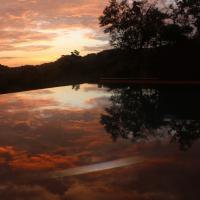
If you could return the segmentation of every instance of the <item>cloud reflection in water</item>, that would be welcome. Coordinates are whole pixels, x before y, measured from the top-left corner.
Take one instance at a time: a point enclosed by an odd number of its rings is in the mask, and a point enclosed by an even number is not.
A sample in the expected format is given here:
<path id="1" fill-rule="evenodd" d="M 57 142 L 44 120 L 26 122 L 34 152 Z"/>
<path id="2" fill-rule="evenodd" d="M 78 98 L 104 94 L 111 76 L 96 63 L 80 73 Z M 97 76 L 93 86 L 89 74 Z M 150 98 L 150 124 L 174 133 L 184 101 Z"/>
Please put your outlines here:
<path id="1" fill-rule="evenodd" d="M 71 90 L 71 87 L 63 87 L 19 93 L 5 95 L 1 95 L 0 100 L 0 107 L 1 111 L 0 120 L 0 199 L 7 200 L 13 200 L 13 196 L 17 199 L 27 200 L 27 196 L 35 200 L 41 199 L 46 200 L 52 200 L 74 199 L 81 200 L 92 199 L 103 200 L 107 199 L 111 200 L 134 199 L 138 200 L 167 199 L 195 199 L 199 194 L 199 166 L 200 168 L 199 155 L 200 151 L 198 142 L 187 152 L 181 152 L 176 145 L 169 145 L 167 138 L 158 141 L 154 140 L 144 143 L 133 144 L 131 141 L 119 138 L 116 142 L 113 142 L 100 122 L 101 114 L 105 112 L 104 109 L 110 105 L 109 100 L 111 93 L 94 85 L 83 85 L 79 91 Z M 51 178 L 56 175 L 60 178 Z M 94 172 L 85 174 L 82 172 Z"/>

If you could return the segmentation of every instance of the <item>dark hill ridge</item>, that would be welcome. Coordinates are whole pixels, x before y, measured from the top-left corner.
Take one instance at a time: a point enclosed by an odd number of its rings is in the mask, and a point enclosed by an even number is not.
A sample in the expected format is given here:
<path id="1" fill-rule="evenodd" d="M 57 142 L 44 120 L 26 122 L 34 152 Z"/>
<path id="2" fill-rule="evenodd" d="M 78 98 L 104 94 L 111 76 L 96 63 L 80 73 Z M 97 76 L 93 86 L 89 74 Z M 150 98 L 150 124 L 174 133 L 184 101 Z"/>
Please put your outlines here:
<path id="1" fill-rule="evenodd" d="M 0 92 L 2 93 L 50 87 L 65 85 L 74 85 L 84 83 L 98 83 L 102 77 L 112 77 L 138 79 L 142 80 L 148 78 L 159 80 L 178 81 L 200 81 L 200 73 L 199 60 L 200 44 L 193 42 L 186 43 L 174 46 L 166 46 L 150 49 L 143 49 L 128 51 L 118 49 L 106 50 L 96 54 L 90 54 L 85 56 L 69 55 L 65 55 L 54 62 L 33 66 L 29 65 L 15 68 L 11 68 L 1 65 L 0 66 Z"/>
<path id="2" fill-rule="evenodd" d="M 8 66 L 2 65 L 0 63 L 0 71 L 7 70 L 9 69 Z"/>

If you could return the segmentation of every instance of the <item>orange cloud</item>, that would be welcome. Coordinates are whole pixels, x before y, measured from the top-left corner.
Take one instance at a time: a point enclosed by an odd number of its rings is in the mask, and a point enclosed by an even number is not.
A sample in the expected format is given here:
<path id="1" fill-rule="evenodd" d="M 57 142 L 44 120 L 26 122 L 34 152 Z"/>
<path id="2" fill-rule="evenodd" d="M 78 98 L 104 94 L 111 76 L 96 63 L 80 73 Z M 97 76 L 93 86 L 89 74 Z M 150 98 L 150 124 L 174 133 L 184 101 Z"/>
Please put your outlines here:
<path id="1" fill-rule="evenodd" d="M 31 170 L 35 171 L 42 170 L 48 170 L 64 168 L 76 166 L 77 162 L 78 164 L 79 158 L 76 156 L 69 156 L 56 154 L 50 153 L 46 153 L 31 155 L 27 152 L 22 150 L 18 150 L 13 147 L 9 146 L 4 146 L 6 147 L 0 147 L 0 165 L 6 164 L 10 166 L 13 170 Z"/>
<path id="2" fill-rule="evenodd" d="M 75 156 L 67 156 L 48 154 L 42 154 L 31 156 L 26 155 L 28 154 L 24 154 L 13 158 L 14 159 L 10 162 L 10 166 L 15 170 L 15 169 L 22 170 L 34 170 L 32 171 L 41 170 L 54 170 L 62 168 L 73 167 L 77 163 L 79 159 Z"/>
<path id="3" fill-rule="evenodd" d="M 102 31 L 100 31 L 98 23 L 98 18 L 108 1 L 106 0 L 101 1 L 95 0 L 76 0 L 72 1 L 64 0 L 59 1 L 51 0 L 46 1 L 42 0 L 32 0 L 28 1 L 16 0 L 2 0 L 0 10 L 1 14 L 0 19 L 0 26 L 1 30 L 0 37 L 0 57 L 13 57 L 13 59 L 7 59 L 0 60 L 4 64 L 10 64 L 15 66 L 20 64 L 35 64 L 44 60 L 49 61 L 65 53 L 64 48 L 61 44 L 65 43 L 69 52 L 76 48 L 85 52 L 98 51 L 104 49 L 107 38 L 103 36 Z M 80 33 L 90 30 L 90 36 L 86 35 L 79 39 L 76 37 L 77 44 L 75 45 L 71 44 L 70 41 L 75 39 L 67 34 L 76 30 Z M 40 54 L 41 49 L 45 53 Z M 49 47 L 53 47 L 52 51 Z M 34 60 L 34 63 L 29 63 Z"/>

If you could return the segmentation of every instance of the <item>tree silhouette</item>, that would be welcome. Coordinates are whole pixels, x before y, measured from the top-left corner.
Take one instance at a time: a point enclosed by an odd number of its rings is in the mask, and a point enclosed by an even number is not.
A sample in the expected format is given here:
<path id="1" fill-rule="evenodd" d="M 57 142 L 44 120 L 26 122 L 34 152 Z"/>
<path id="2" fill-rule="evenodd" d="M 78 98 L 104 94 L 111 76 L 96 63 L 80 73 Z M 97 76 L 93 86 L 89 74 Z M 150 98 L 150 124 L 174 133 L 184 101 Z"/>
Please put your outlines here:
<path id="1" fill-rule="evenodd" d="M 186 150 L 190 148 L 192 144 L 195 140 L 199 139 L 200 135 L 200 120 L 194 120 L 181 118 L 167 117 L 165 112 L 163 112 L 163 105 L 165 108 L 166 104 L 161 102 L 162 91 L 157 89 L 147 89 L 127 87 L 120 89 L 114 89 L 113 94 L 110 99 L 111 103 L 110 107 L 106 108 L 105 111 L 107 113 L 101 115 L 101 122 L 104 126 L 106 131 L 111 135 L 114 141 L 120 137 L 131 140 L 137 142 L 141 140 L 147 141 L 151 138 L 170 137 L 172 143 L 179 143 L 181 150 Z M 172 98 L 174 97 L 169 95 L 168 98 Z"/>
<path id="2" fill-rule="evenodd" d="M 177 7 L 178 8 L 175 8 L 173 13 L 174 13 L 177 25 L 178 23 L 183 27 L 185 27 L 186 34 L 189 34 L 190 37 L 194 37 L 195 38 L 199 37 L 200 29 L 200 1 L 198 0 L 185 0 L 179 1 L 181 0 L 175 0 Z"/>
<path id="3" fill-rule="evenodd" d="M 159 11 L 160 10 L 154 6 L 156 5 L 147 5 L 147 1 L 132 1 L 132 3 L 128 3 L 130 2 L 125 0 L 119 2 L 115 0 L 111 0 L 109 6 L 105 8 L 103 14 L 100 18 L 100 25 L 105 28 L 105 33 L 110 33 L 111 39 L 111 44 L 116 47 L 125 48 L 135 49 L 145 47 L 153 46 L 157 46 L 160 41 L 160 36 L 159 32 L 161 31 L 163 24 L 163 19 L 165 18 L 165 14 Z"/>
<path id="4" fill-rule="evenodd" d="M 110 99 L 112 103 L 110 107 L 106 109 L 106 115 L 102 115 L 101 119 L 101 123 L 105 125 L 106 130 L 111 133 L 114 140 L 115 140 L 119 137 L 136 139 L 141 138 L 146 138 L 144 129 L 149 129 L 156 128 L 160 123 L 160 116 L 158 112 L 158 94 L 156 90 L 152 90 L 134 89 L 129 87 L 122 89 L 115 89 L 114 94 Z"/>
<path id="5" fill-rule="evenodd" d="M 71 55 L 74 56 L 80 56 L 80 52 L 77 50 L 73 50 L 75 51 L 71 52 Z"/>
<path id="6" fill-rule="evenodd" d="M 171 120 L 169 134 L 172 136 L 171 141 L 173 143 L 179 143 L 180 145 L 180 149 L 185 151 L 186 150 L 190 148 L 195 140 L 199 139 L 200 135 L 200 120 L 173 120 L 172 122 Z"/>
<path id="7" fill-rule="evenodd" d="M 164 36 L 163 38 L 174 43 L 177 42 L 182 42 L 185 40 L 197 39 L 197 38 L 199 34 L 199 23 L 200 9 L 200 5 L 199 1 L 193 0 L 175 0 L 175 6 L 169 6 L 168 11 L 169 15 L 168 16 L 168 22 L 166 25 Z"/>
<path id="8" fill-rule="evenodd" d="M 162 8 L 156 3 L 149 3 L 149 1 L 145 0 L 138 1 L 134 0 L 125 0 L 119 1 L 115 0 L 111 0 L 110 5 L 105 8 L 102 15 L 99 19 L 101 26 L 105 28 L 104 31 L 105 33 L 109 33 L 111 38 L 110 43 L 115 47 L 125 49 L 136 49 L 154 47 L 182 42 L 189 39 L 193 39 L 199 37 L 200 27 L 200 4 L 198 0 L 182 0 L 184 1 L 176 0 L 174 2 L 174 4 Z"/>

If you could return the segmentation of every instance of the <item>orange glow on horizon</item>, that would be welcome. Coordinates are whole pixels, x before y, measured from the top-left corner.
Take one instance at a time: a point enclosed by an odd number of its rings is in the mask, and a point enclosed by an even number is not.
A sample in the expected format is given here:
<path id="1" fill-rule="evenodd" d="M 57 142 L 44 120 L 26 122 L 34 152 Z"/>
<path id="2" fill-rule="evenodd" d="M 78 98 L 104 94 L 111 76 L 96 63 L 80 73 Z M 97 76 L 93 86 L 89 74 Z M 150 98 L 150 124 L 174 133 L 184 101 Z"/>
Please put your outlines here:
<path id="1" fill-rule="evenodd" d="M 40 0 L 34 1 L 21 1 L 3 0 L 1 8 L 2 13 L 0 23 L 1 32 L 0 33 L 0 64 L 6 65 L 12 67 L 24 65 L 35 65 L 53 61 L 57 59 L 62 55 L 70 54 L 74 49 L 80 51 L 81 55 L 86 55 L 86 54 L 100 51 L 109 47 L 107 37 L 98 26 L 98 18 L 101 14 L 108 0 L 105 0 L 100 2 L 96 0 L 95 1 L 87 0 L 83 2 L 69 2 L 68 0 L 60 1 L 54 1 L 50 0 L 47 4 Z"/>

